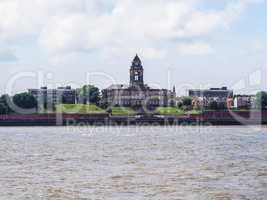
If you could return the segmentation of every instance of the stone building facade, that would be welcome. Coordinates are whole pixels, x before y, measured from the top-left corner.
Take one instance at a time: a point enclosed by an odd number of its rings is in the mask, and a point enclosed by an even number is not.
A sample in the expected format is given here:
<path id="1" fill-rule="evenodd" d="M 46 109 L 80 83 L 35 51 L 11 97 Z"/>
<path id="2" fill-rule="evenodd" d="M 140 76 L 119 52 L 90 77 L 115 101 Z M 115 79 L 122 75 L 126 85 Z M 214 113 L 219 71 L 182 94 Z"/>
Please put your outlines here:
<path id="1" fill-rule="evenodd" d="M 140 58 L 136 55 L 132 62 L 130 69 L 130 84 L 128 85 L 121 84 L 113 85 L 103 90 L 102 91 L 102 104 L 109 106 L 119 106 L 136 108 L 145 107 L 151 109 L 161 106 L 170 106 L 174 104 L 174 100 L 176 95 L 175 88 L 171 91 L 166 89 L 154 89 L 149 87 L 148 85 L 144 84 L 144 70 Z"/>

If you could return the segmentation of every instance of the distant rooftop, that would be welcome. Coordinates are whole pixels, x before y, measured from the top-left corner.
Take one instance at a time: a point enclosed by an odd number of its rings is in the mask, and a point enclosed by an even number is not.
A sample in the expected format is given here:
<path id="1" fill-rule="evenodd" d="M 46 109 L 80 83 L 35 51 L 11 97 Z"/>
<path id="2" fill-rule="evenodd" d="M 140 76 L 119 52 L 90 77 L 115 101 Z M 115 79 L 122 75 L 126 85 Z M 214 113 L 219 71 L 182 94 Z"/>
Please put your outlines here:
<path id="1" fill-rule="evenodd" d="M 229 89 L 226 87 L 220 87 L 222 88 L 217 88 L 203 89 L 189 89 L 192 91 L 226 91 Z"/>
<path id="2" fill-rule="evenodd" d="M 129 88 L 129 85 L 123 84 L 114 84 L 110 86 L 106 89 L 111 89 L 109 90 L 116 89 L 125 89 Z"/>
<path id="3" fill-rule="evenodd" d="M 59 90 L 71 90 L 72 89 L 71 86 L 59 87 L 55 89 L 51 89 L 50 89 L 46 86 L 42 86 L 42 87 L 39 88 L 41 89 L 29 89 L 32 90 L 56 90 L 56 89 Z"/>

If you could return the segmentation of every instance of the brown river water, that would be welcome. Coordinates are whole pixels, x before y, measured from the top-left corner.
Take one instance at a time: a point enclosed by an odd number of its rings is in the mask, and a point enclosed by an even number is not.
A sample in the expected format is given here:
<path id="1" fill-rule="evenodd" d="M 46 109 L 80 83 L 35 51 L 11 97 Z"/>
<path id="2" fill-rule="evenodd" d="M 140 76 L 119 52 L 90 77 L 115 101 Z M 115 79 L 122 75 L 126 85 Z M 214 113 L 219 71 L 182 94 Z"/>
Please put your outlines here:
<path id="1" fill-rule="evenodd" d="M 0 200 L 31 200 L 46 199 L 66 200 L 71 199 L 86 200 L 201 200 L 267 200 L 267 127 L 256 127 L 226 126 L 224 127 L 113 127 L 19 127 L 10 128 L 4 127 L 0 128 Z"/>

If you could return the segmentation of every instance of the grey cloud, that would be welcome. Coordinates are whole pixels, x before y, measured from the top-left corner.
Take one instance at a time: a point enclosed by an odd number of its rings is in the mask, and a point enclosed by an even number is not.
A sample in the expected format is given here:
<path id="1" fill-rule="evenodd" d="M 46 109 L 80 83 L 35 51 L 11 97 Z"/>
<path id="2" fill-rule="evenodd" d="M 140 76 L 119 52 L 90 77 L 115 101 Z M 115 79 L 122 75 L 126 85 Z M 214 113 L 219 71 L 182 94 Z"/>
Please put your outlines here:
<path id="1" fill-rule="evenodd" d="M 0 63 L 3 62 L 13 62 L 17 61 L 17 59 L 16 55 L 15 55 L 11 52 L 9 50 L 3 51 L 0 50 Z"/>

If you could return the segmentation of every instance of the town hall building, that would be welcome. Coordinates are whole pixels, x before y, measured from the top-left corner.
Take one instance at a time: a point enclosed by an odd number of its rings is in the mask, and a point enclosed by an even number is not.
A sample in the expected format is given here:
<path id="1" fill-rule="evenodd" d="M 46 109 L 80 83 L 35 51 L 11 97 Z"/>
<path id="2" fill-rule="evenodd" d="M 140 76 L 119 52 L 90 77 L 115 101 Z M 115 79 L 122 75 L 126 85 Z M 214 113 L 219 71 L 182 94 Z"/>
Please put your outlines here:
<path id="1" fill-rule="evenodd" d="M 174 104 L 174 100 L 176 96 L 175 89 L 173 87 L 173 91 L 165 89 L 154 89 L 149 87 L 148 85 L 144 84 L 144 70 L 140 59 L 137 54 L 132 62 L 130 69 L 130 81 L 129 85 L 120 84 L 112 85 L 102 91 L 102 103 L 107 106 L 119 106 L 137 108 L 137 109 L 142 107 L 145 108 L 153 109 L 160 106 L 170 106 Z"/>

